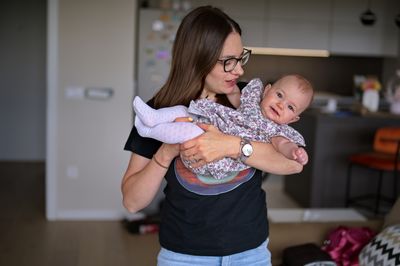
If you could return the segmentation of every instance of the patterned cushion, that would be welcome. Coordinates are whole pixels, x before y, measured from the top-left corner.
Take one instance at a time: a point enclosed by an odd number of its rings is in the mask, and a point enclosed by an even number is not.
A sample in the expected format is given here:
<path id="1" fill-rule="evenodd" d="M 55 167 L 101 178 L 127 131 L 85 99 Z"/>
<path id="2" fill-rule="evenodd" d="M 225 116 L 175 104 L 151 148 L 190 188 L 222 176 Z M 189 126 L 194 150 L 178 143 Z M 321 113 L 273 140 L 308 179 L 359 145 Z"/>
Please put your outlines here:
<path id="1" fill-rule="evenodd" d="M 359 256 L 359 262 L 360 266 L 395 266 L 400 265 L 400 223 L 386 228 L 380 233 L 373 238 L 362 250 Z"/>

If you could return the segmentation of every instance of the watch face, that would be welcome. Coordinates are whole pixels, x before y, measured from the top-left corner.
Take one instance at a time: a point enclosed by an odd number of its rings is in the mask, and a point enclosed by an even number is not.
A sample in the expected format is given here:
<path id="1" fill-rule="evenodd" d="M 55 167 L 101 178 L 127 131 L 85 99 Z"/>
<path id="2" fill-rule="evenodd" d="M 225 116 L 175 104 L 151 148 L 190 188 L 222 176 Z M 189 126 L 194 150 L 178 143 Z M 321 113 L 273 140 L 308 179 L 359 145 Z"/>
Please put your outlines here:
<path id="1" fill-rule="evenodd" d="M 243 154 L 248 157 L 252 154 L 253 150 L 253 147 L 249 144 L 245 144 L 242 149 Z"/>

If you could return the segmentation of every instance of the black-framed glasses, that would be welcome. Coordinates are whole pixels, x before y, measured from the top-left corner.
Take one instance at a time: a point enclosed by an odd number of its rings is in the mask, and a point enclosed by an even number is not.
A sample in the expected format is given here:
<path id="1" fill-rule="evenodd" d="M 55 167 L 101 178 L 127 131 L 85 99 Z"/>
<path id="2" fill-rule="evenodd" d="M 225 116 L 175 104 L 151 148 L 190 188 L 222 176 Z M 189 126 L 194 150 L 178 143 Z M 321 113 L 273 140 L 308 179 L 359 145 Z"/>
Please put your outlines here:
<path id="1" fill-rule="evenodd" d="M 247 63 L 249 59 L 251 54 L 251 50 L 247 49 L 244 49 L 243 52 L 242 56 L 238 58 L 232 57 L 224 59 L 218 59 L 217 61 L 223 64 L 224 70 L 226 72 L 230 72 L 234 70 L 238 62 L 240 62 L 241 66 L 243 66 Z"/>

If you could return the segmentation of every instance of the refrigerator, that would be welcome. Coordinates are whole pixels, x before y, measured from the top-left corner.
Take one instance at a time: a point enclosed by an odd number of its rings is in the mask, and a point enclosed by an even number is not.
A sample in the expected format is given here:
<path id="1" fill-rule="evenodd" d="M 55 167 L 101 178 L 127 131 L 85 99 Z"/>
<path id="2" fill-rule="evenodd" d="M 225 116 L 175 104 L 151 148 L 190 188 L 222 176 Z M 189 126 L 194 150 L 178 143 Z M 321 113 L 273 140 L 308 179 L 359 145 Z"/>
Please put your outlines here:
<path id="1" fill-rule="evenodd" d="M 157 9 L 147 9 L 139 9 L 138 35 L 137 46 L 137 76 L 137 84 L 136 95 L 140 96 L 144 101 L 148 101 L 161 87 L 165 82 L 169 73 L 172 54 L 172 47 L 175 37 L 177 29 L 185 13 L 182 11 L 177 11 Z M 156 214 L 159 210 L 160 204 L 164 197 L 163 190 L 166 183 L 165 180 L 158 193 L 149 206 L 141 211 L 145 214 Z"/>
<path id="2" fill-rule="evenodd" d="M 137 50 L 137 94 L 145 101 L 149 100 L 161 87 L 165 82 L 169 74 L 172 52 L 172 45 L 174 41 L 177 29 L 186 12 L 179 11 L 156 9 L 147 9 L 139 9 L 138 35 Z"/>

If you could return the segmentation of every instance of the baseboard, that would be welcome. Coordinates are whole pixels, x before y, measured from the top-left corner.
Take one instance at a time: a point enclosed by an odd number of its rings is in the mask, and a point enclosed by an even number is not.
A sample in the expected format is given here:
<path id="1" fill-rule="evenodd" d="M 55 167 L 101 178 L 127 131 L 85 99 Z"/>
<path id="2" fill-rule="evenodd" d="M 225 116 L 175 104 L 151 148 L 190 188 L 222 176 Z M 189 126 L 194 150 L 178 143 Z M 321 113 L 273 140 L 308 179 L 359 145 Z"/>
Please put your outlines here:
<path id="1" fill-rule="evenodd" d="M 127 213 L 123 211 L 107 210 L 100 211 L 88 210 L 65 210 L 61 211 L 57 211 L 56 213 L 55 219 L 51 219 L 54 220 L 60 220 L 81 221 L 117 221 L 121 220 L 126 217 Z"/>

